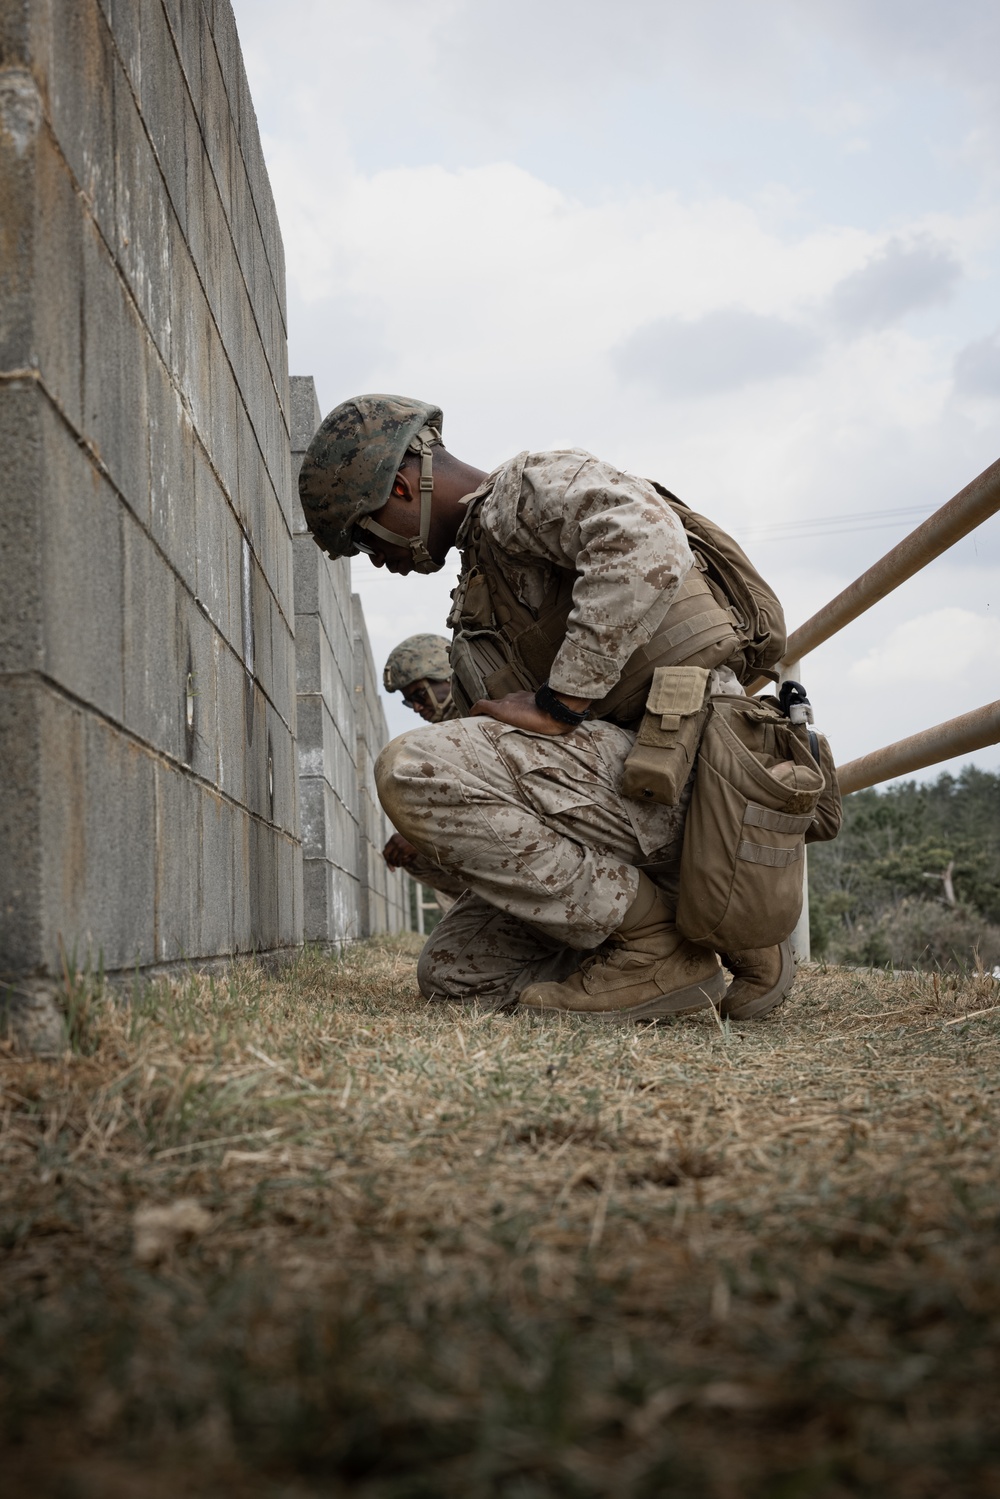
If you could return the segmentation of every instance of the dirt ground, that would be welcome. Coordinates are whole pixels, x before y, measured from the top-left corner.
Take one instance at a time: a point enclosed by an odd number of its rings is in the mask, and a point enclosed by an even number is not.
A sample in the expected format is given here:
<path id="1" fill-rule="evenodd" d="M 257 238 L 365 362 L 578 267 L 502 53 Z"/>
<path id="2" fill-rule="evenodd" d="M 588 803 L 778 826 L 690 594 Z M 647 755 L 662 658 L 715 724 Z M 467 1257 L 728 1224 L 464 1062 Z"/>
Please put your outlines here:
<path id="1" fill-rule="evenodd" d="M 730 1027 L 709 1016 L 636 1030 L 427 1007 L 415 991 L 415 952 L 406 940 L 354 948 L 340 959 L 311 952 L 276 978 L 247 963 L 225 979 L 194 978 L 142 988 L 126 1005 L 68 974 L 69 1044 L 60 1059 L 43 1062 L 0 1049 L 0 1422 L 0 1487 L 7 1498 L 363 1495 L 375 1499 L 716 1496 L 731 1499 L 900 1494 L 908 1499 L 1000 1495 L 997 1364 L 1000 1323 L 1000 1189 L 996 1160 L 1000 1089 L 1000 985 L 985 975 L 957 979 L 809 970 L 784 1008 L 765 1021 Z"/>

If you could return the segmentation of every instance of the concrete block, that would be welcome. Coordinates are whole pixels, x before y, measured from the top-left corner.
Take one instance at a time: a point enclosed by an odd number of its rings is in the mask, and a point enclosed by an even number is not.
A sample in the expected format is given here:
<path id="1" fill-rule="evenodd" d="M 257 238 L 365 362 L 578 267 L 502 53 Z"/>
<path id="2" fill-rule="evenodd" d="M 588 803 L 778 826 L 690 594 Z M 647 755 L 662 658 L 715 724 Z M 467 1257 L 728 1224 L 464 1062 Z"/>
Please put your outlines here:
<path id="1" fill-rule="evenodd" d="M 320 613 L 320 575 L 323 562 L 323 555 L 312 539 L 311 535 L 298 535 L 293 538 L 293 591 L 296 615 Z"/>
<path id="2" fill-rule="evenodd" d="M 265 528 L 268 550 L 267 566 L 273 592 L 284 617 L 290 625 L 294 617 L 294 593 L 292 537 L 288 515 L 269 498 L 265 516 L 266 524 Z"/>
<path id="3" fill-rule="evenodd" d="M 211 446 L 211 386 L 210 359 L 212 319 L 206 299 L 187 246 L 176 223 L 172 231 L 170 256 L 173 315 L 171 346 L 172 352 L 171 373 L 196 431 L 207 452 Z"/>
<path id="4" fill-rule="evenodd" d="M 128 727 L 151 746 L 183 762 L 186 755 L 186 681 L 191 653 L 187 617 L 175 576 L 146 534 L 127 517 L 124 526 L 124 719 Z"/>
<path id="5" fill-rule="evenodd" d="M 354 940 L 361 935 L 360 902 L 360 884 L 357 877 L 333 868 L 330 872 L 330 920 L 335 940 Z"/>
<path id="6" fill-rule="evenodd" d="M 52 694 L 43 699 L 42 740 L 45 756 L 40 772 L 45 798 L 41 837 L 43 869 L 42 888 L 45 959 L 50 971 L 59 972 L 59 934 L 78 962 L 103 960 L 106 969 L 125 969 L 154 960 L 155 825 L 154 760 L 106 722 L 80 710 Z"/>
<path id="7" fill-rule="evenodd" d="M 238 477 L 233 499 L 235 509 L 257 548 L 261 548 L 263 533 L 263 500 L 262 491 L 268 482 L 262 456 L 252 424 L 244 404 L 240 400 L 236 416 L 236 431 L 238 466 Z"/>
<path id="8" fill-rule="evenodd" d="M 58 23 L 51 25 L 51 54 L 48 75 L 48 104 L 53 132 L 79 186 L 105 236 L 114 244 L 115 202 L 115 153 L 108 146 L 115 138 L 115 77 L 125 82 L 107 25 L 94 3 L 61 6 Z"/>
<path id="9" fill-rule="evenodd" d="M 231 201 L 230 174 L 230 143 L 232 132 L 229 104 L 213 39 L 207 32 L 204 37 L 201 56 L 202 74 L 202 89 L 200 99 L 200 121 L 210 165 L 227 221 L 229 216 Z"/>
<path id="10" fill-rule="evenodd" d="M 155 766 L 156 819 L 155 827 L 155 956 L 158 963 L 199 957 L 202 895 L 201 888 L 201 792 L 196 782 L 179 770 L 160 761 Z"/>
<path id="11" fill-rule="evenodd" d="M 304 856 L 308 858 L 328 859 L 328 843 L 326 782 L 320 777 L 302 777 L 299 782 L 299 798 L 301 843 Z"/>
<path id="12" fill-rule="evenodd" d="M 191 97 L 196 100 L 200 99 L 202 88 L 201 50 L 207 27 L 205 15 L 201 6 L 188 4 L 188 0 L 164 0 L 164 9 L 180 60 L 180 65 Z"/>
<path id="13" fill-rule="evenodd" d="M 254 675 L 262 688 L 269 696 L 272 677 L 272 643 L 271 612 L 274 606 L 272 597 L 258 561 L 256 554 L 251 562 L 251 602 L 254 654 Z"/>
<path id="14" fill-rule="evenodd" d="M 337 732 L 330 732 L 327 718 L 326 773 L 339 799 L 355 821 L 359 819 L 359 786 L 354 752 Z"/>
<path id="15" fill-rule="evenodd" d="M 208 169 L 201 129 L 191 99 L 185 96 L 182 101 L 181 128 L 183 132 L 185 167 L 184 199 L 185 205 L 183 220 L 188 247 L 195 263 L 201 265 L 205 259 L 206 173 Z"/>
<path id="16" fill-rule="evenodd" d="M 213 14 L 212 37 L 219 62 L 221 76 L 234 127 L 239 123 L 240 78 L 243 73 L 243 63 L 236 23 L 231 4 L 226 0 L 216 0 Z"/>
<path id="17" fill-rule="evenodd" d="M 217 333 L 212 333 L 209 354 L 211 390 L 210 427 L 207 444 L 215 468 L 227 493 L 235 504 L 239 492 L 238 479 L 238 424 L 240 403 L 233 374 Z"/>
<path id="18" fill-rule="evenodd" d="M 41 408 L 40 434 L 45 454 L 45 483 L 34 501 L 41 506 L 44 543 L 42 593 L 44 613 L 45 669 L 49 676 L 79 698 L 92 704 L 119 722 L 123 717 L 124 617 L 124 571 L 122 527 L 127 514 L 114 491 L 48 404 Z"/>
<path id="19" fill-rule="evenodd" d="M 343 804 L 330 791 L 327 807 L 327 844 L 326 857 L 331 864 L 343 871 L 357 877 L 360 872 L 358 853 L 358 823 Z"/>
<path id="20" fill-rule="evenodd" d="M 42 872 L 40 833 L 42 814 L 42 698 L 48 690 L 37 679 L 0 680 L 0 761 L 4 768 L 4 794 L 0 799 L 0 843 L 5 855 L 0 861 L 0 976 L 12 977 L 37 969 L 44 961 L 41 890 Z"/>
<path id="21" fill-rule="evenodd" d="M 229 804 L 219 796 L 202 789 L 200 803 L 200 880 L 201 900 L 199 914 L 198 956 L 224 956 L 233 950 L 232 926 L 233 912 L 233 813 Z"/>
<path id="22" fill-rule="evenodd" d="M 113 44 L 121 59 L 128 79 L 138 98 L 141 94 L 142 80 L 142 6 L 135 0 L 98 0 L 113 38 Z"/>
<path id="23" fill-rule="evenodd" d="M 296 947 L 303 941 L 303 925 L 302 914 L 303 890 L 301 850 L 296 840 L 278 835 L 275 840 L 277 903 L 278 901 L 276 943 L 282 947 Z"/>
<path id="24" fill-rule="evenodd" d="M 270 799 L 268 764 L 270 749 L 267 732 L 267 701 L 255 680 L 252 689 L 248 688 L 245 694 L 245 714 L 246 742 L 244 751 L 246 771 L 245 804 L 254 815 L 270 821 Z"/>
<path id="25" fill-rule="evenodd" d="M 186 95 L 186 87 L 162 0 L 139 0 L 142 56 L 141 85 L 139 92 L 142 115 L 174 210 L 182 229 L 186 231 L 186 172 L 184 131 L 182 125 Z"/>
<path id="26" fill-rule="evenodd" d="M 316 696 L 311 695 L 300 698 L 297 704 L 297 728 L 296 743 L 298 776 L 322 776 L 324 772 L 324 732 L 326 715 L 322 701 Z"/>
<path id="27" fill-rule="evenodd" d="M 115 76 L 114 98 L 115 226 L 109 242 L 151 337 L 168 365 L 171 361 L 171 228 L 174 223 L 173 211 L 130 85 L 120 71 Z"/>
<path id="28" fill-rule="evenodd" d="M 239 138 L 250 181 L 257 182 L 268 179 L 260 142 L 257 118 L 240 48 L 240 58 L 235 80 L 235 99 L 231 96 L 231 103 L 236 117 Z"/>
<path id="29" fill-rule="evenodd" d="M 185 677 L 184 761 L 200 776 L 212 784 L 216 780 L 219 756 L 218 735 L 219 710 L 217 696 L 216 666 L 218 637 L 211 623 L 193 600 L 182 594 L 179 603 L 184 616 L 188 647 Z"/>
<path id="30" fill-rule="evenodd" d="M 247 794 L 247 699 L 250 698 L 252 722 L 252 689 L 247 686 L 247 675 L 241 661 L 228 645 L 216 646 L 215 656 L 217 705 L 216 738 L 218 762 L 217 786 L 236 802 L 245 803 Z"/>
<path id="31" fill-rule="evenodd" d="M 289 376 L 290 441 L 292 453 L 300 455 L 306 451 L 322 419 L 314 379 L 310 376 Z"/>
<path id="32" fill-rule="evenodd" d="M 145 336 L 134 309 L 121 284 L 117 270 L 91 224 L 84 230 L 84 343 L 83 388 L 84 434 L 93 444 L 128 505 L 145 524 L 149 523 L 149 471 Z"/>
<path id="33" fill-rule="evenodd" d="M 291 526 L 292 534 L 296 536 L 308 533 L 308 527 L 298 495 L 297 484 L 299 470 L 301 466 L 301 459 L 294 459 L 292 465 L 292 487 Z"/>
<path id="34" fill-rule="evenodd" d="M 221 280 L 217 314 L 222 344 L 236 386 L 246 402 L 248 384 L 258 372 L 260 360 L 254 357 L 258 352 L 247 344 L 243 313 L 246 300 L 246 294 L 238 264 L 234 263 L 232 242 L 227 247 L 228 272 Z"/>
<path id="35" fill-rule="evenodd" d="M 273 378 L 286 359 L 285 342 L 280 330 L 280 320 L 270 267 L 267 260 L 255 206 L 251 199 L 248 234 L 249 240 L 249 257 L 248 282 L 251 300 L 268 367 Z"/>
<path id="36" fill-rule="evenodd" d="M 322 697 L 322 672 L 320 643 L 323 634 L 318 615 L 307 615 L 298 617 L 296 628 L 296 678 L 298 695 L 315 694 Z"/>
<path id="37" fill-rule="evenodd" d="M 3 193 L 3 215 L 0 221 L 0 248 L 3 271 L 3 295 L 0 299 L 0 369 L 11 371 L 35 366 L 36 356 L 34 340 L 36 316 L 36 158 L 45 147 L 43 101 L 33 76 L 20 71 L 6 83 L 24 123 L 18 131 L 0 130 L 0 181 Z"/>
<path id="38" fill-rule="evenodd" d="M 152 344 L 147 343 L 147 392 L 151 532 L 193 593 L 197 590 L 195 442 L 194 430 L 177 391 Z"/>
<path id="39" fill-rule="evenodd" d="M 270 695 L 276 711 L 291 731 L 295 733 L 296 723 L 295 669 L 295 643 L 290 627 L 276 605 L 271 611 L 272 639 L 272 678 Z"/>
<path id="40" fill-rule="evenodd" d="M 238 134 L 234 130 L 231 143 L 231 159 L 230 182 L 231 188 L 230 229 L 240 278 L 245 285 L 245 295 L 252 305 L 255 299 L 255 290 L 252 277 L 252 232 L 256 224 L 251 185 L 248 179 L 245 162 Z"/>
<path id="41" fill-rule="evenodd" d="M 273 829 L 256 819 L 251 819 L 249 832 L 250 848 L 250 914 L 254 945 L 257 950 L 268 950 L 278 945 L 278 875 L 276 842 L 278 836 Z"/>
<path id="42" fill-rule="evenodd" d="M 206 299 L 217 328 L 221 328 L 221 305 L 222 281 L 231 263 L 231 242 L 224 210 L 209 156 L 206 152 L 203 156 L 202 191 L 202 241 L 201 250 L 196 263 Z M 204 152 L 204 124 L 200 131 Z"/>
<path id="43" fill-rule="evenodd" d="M 227 505 L 225 521 L 225 534 L 228 577 L 230 621 L 227 636 L 238 654 L 242 654 L 244 642 L 243 563 L 246 540 L 232 507 Z"/>
<path id="44" fill-rule="evenodd" d="M 281 397 L 268 373 L 268 384 L 263 394 L 267 404 L 268 425 L 266 431 L 271 447 L 268 467 L 269 487 L 274 499 L 276 515 L 287 533 L 291 534 L 290 476 L 291 472 L 285 411 L 280 406 Z"/>
<path id="45" fill-rule="evenodd" d="M 238 599 L 235 614 L 231 603 L 229 569 L 231 561 L 238 566 L 240 544 L 238 527 L 201 446 L 192 442 L 195 555 L 196 563 L 195 594 L 215 626 L 232 643 L 239 638 L 240 629 Z"/>
<path id="46" fill-rule="evenodd" d="M 33 308 L 33 341 L 28 349 L 17 351 L 7 346 L 2 355 L 8 368 L 38 364 L 46 389 L 51 393 L 70 422 L 80 430 L 82 426 L 81 377 L 84 286 L 83 279 L 83 207 L 66 166 L 45 133 L 38 139 L 36 154 L 34 253 L 32 279 L 27 289 Z M 0 326 L 7 320 L 0 314 Z"/>
<path id="47" fill-rule="evenodd" d="M 255 946 L 256 931 L 251 893 L 252 867 L 251 842 L 253 821 L 243 809 L 238 807 L 233 809 L 232 830 L 232 875 L 231 879 L 232 907 L 231 929 L 233 953 L 250 952 Z"/>
<path id="48" fill-rule="evenodd" d="M 292 837 L 296 837 L 298 828 L 297 784 L 297 767 L 294 740 L 288 726 L 284 724 L 272 708 L 268 707 L 266 711 L 268 750 L 270 758 L 269 785 L 269 820 Z"/>
<path id="49" fill-rule="evenodd" d="M 331 927 L 331 916 L 330 866 L 322 859 L 304 858 L 302 862 L 303 908 L 303 931 L 305 941 L 325 943 L 336 940 L 338 934 Z"/>
<path id="50" fill-rule="evenodd" d="M 45 457 L 43 441 L 45 397 L 36 381 L 28 380 L 0 382 L 0 449 L 5 457 L 0 465 L 0 591 L 5 605 L 0 612 L 0 673 L 40 670 L 44 662 L 42 559 L 42 508 L 38 500 L 45 492 Z"/>

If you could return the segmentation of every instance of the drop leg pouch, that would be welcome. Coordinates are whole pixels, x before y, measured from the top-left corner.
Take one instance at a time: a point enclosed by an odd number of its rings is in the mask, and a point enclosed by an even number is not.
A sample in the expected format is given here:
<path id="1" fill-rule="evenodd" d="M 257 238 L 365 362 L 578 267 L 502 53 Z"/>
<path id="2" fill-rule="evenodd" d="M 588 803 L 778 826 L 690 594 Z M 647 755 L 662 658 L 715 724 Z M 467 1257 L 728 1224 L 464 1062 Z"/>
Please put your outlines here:
<path id="1" fill-rule="evenodd" d="M 696 755 L 708 712 L 709 668 L 690 665 L 660 667 L 654 671 L 647 698 L 646 708 L 634 745 L 625 762 L 622 785 L 623 795 L 634 800 L 649 800 L 668 805 L 676 805 L 685 786 Z"/>
<path id="2" fill-rule="evenodd" d="M 811 753 L 805 733 L 789 722 L 774 701 L 720 696 L 711 700 L 699 751 L 692 800 L 685 827 L 676 926 L 688 939 L 726 951 L 768 947 L 784 941 L 793 931 L 801 911 L 804 842 L 826 780 Z"/>

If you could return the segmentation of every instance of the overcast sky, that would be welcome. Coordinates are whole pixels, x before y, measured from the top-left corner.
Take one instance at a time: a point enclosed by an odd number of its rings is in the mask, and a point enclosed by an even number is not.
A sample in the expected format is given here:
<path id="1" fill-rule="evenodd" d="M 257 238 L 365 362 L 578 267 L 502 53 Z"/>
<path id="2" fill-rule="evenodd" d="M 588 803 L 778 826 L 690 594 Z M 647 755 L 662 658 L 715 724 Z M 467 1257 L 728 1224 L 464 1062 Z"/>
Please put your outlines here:
<path id="1" fill-rule="evenodd" d="M 1000 455 L 1000 5 L 990 0 L 509 0 L 235 0 L 235 10 L 284 237 L 288 274 L 291 373 L 314 375 L 323 412 L 360 391 L 407 392 L 443 406 L 446 444 L 466 461 L 487 469 L 524 448 L 579 446 L 663 483 L 734 531 L 782 596 L 793 628 Z M 1000 697 L 1000 521 L 997 517 L 807 660 L 802 674 L 840 762 Z M 392 580 L 360 559 L 353 564 L 378 664 L 405 634 L 443 629 L 454 572 Z M 387 707 L 394 732 L 415 723 L 395 697 Z M 996 747 L 972 758 L 987 769 L 1000 766 Z"/>

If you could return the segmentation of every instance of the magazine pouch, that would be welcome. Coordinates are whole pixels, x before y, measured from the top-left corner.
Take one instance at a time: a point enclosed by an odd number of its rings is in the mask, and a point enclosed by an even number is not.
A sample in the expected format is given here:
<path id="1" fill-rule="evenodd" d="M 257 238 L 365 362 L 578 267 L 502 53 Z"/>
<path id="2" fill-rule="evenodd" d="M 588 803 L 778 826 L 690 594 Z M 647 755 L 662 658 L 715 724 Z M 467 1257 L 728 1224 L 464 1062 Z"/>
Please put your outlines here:
<path id="1" fill-rule="evenodd" d="M 804 839 L 814 820 L 827 779 L 811 750 L 806 730 L 789 722 L 775 700 L 720 696 L 710 699 L 700 745 L 692 799 L 684 832 L 676 926 L 686 938 L 727 952 L 767 947 L 783 942 L 794 930 L 802 907 Z"/>
<path id="2" fill-rule="evenodd" d="M 659 667 L 654 671 L 646 702 L 646 708 L 634 745 L 625 762 L 622 789 L 624 796 L 638 801 L 649 800 L 676 806 L 692 768 L 708 713 L 709 668 L 691 665 Z"/>

